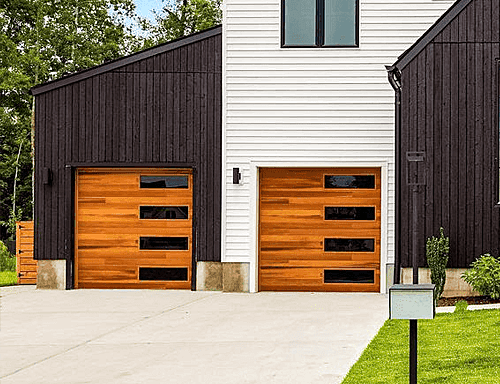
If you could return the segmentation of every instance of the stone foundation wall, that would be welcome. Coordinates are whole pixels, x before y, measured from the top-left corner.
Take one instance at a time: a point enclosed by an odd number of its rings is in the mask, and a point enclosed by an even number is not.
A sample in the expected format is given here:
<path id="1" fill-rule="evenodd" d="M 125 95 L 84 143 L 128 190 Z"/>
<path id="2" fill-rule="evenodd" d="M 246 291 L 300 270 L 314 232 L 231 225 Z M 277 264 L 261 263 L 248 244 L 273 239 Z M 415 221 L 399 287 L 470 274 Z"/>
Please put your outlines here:
<path id="1" fill-rule="evenodd" d="M 38 263 L 37 284 L 37 288 L 42 289 L 57 289 L 66 290 L 66 260 L 39 260 Z"/>
<path id="2" fill-rule="evenodd" d="M 448 268 L 446 271 L 446 281 L 442 297 L 472 296 L 476 296 L 480 295 L 478 292 L 474 291 L 470 285 L 463 280 L 460 276 L 467 269 L 461 268 Z M 402 268 L 401 277 L 401 284 L 412 284 L 413 280 L 413 272 L 412 268 Z M 431 283 L 430 276 L 430 268 L 419 268 L 419 283 Z"/>
<path id="3" fill-rule="evenodd" d="M 209 262 L 197 262 L 197 272 L 196 289 L 203 291 L 244 292 L 249 292 L 249 263 L 231 263 Z"/>

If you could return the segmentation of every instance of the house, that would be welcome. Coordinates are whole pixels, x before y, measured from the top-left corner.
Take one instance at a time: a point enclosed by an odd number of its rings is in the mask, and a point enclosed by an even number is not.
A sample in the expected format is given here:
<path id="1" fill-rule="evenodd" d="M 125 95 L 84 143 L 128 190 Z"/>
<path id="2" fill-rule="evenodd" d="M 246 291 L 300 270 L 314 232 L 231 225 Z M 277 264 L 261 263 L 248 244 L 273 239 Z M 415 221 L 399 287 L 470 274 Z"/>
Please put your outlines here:
<path id="1" fill-rule="evenodd" d="M 196 263 L 203 261 L 220 261 L 221 109 L 221 66 L 221 26 L 159 46 L 32 88 L 36 103 L 35 227 L 34 256 L 38 261 L 38 286 L 56 288 L 196 288 Z"/>
<path id="2" fill-rule="evenodd" d="M 225 0 L 222 27 L 181 39 L 32 89 L 37 102 L 35 245 L 35 258 L 39 260 L 39 282 L 54 274 L 66 288 L 119 287 L 222 289 L 229 291 L 360 291 L 385 292 L 393 279 L 396 245 L 396 184 L 394 92 L 387 80 L 386 64 L 394 63 L 453 3 L 445 0 L 416 0 L 409 3 L 399 0 Z M 166 191 L 163 201 L 152 200 L 158 188 L 159 182 Z"/>
<path id="3" fill-rule="evenodd" d="M 403 1 L 399 0 L 226 0 L 224 4 L 223 41 L 223 111 L 222 262 L 231 264 L 249 279 L 248 290 L 252 292 L 265 290 L 344 291 L 363 291 L 384 292 L 391 282 L 397 241 L 395 231 L 396 200 L 394 134 L 394 92 L 388 82 L 385 66 L 392 63 L 428 29 L 451 5 L 452 1 L 434 0 Z"/>
<path id="4" fill-rule="evenodd" d="M 459 0 L 411 47 L 403 53 L 388 71 L 399 102 L 396 106 L 396 179 L 397 190 L 396 217 L 397 249 L 396 270 L 403 266 L 403 275 L 395 279 L 405 282 L 412 282 L 408 267 L 412 265 L 411 255 L 416 250 L 419 267 L 425 267 L 425 238 L 438 234 L 441 225 L 450 239 L 450 252 L 445 293 L 454 295 L 467 290 L 458 276 L 481 254 L 488 253 L 498 257 L 500 248 L 499 139 L 500 3 L 496 0 Z M 417 244 L 413 245 L 411 233 L 418 233 Z M 414 208 L 418 217 L 417 221 L 411 220 Z M 425 270 L 420 270 L 421 278 L 426 280 Z M 418 155 L 421 161 L 408 161 Z"/>

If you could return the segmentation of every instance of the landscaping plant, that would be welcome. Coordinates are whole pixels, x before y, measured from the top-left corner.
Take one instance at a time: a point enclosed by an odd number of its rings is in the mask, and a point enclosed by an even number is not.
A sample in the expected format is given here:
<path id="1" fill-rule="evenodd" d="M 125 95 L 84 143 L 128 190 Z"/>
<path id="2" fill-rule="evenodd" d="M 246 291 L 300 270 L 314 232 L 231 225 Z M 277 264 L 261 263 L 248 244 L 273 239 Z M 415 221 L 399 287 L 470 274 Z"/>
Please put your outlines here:
<path id="1" fill-rule="evenodd" d="M 6 271 L 15 272 L 16 270 L 16 258 L 11 255 L 7 248 L 1 240 L 0 242 L 0 272 L 2 271 Z"/>
<path id="2" fill-rule="evenodd" d="M 441 297 L 446 281 L 446 267 L 449 256 L 449 237 L 444 237 L 444 230 L 441 226 L 440 231 L 440 238 L 432 237 L 427 239 L 426 248 L 426 254 L 427 262 L 431 272 L 430 278 L 432 283 L 435 284 L 435 291 L 434 298 L 436 302 Z"/>
<path id="3" fill-rule="evenodd" d="M 500 299 L 500 260 L 492 256 L 488 253 L 486 253 L 477 258 L 471 265 L 472 268 L 467 270 L 461 275 L 462 279 L 472 286 L 472 288 L 482 294 L 490 297 L 493 299 Z"/>
<path id="4" fill-rule="evenodd" d="M 455 310 L 453 311 L 457 313 L 467 311 L 468 304 L 467 301 L 463 300 L 459 300 L 455 305 Z"/>

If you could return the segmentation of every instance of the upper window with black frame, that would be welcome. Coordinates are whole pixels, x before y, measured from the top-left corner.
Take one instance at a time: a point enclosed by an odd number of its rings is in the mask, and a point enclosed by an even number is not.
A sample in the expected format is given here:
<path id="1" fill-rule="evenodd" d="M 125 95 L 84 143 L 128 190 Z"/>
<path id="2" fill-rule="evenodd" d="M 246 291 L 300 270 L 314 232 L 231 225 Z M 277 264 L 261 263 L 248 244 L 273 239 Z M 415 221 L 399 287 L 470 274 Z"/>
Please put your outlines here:
<path id="1" fill-rule="evenodd" d="M 282 47 L 359 47 L 359 0 L 282 0 Z"/>

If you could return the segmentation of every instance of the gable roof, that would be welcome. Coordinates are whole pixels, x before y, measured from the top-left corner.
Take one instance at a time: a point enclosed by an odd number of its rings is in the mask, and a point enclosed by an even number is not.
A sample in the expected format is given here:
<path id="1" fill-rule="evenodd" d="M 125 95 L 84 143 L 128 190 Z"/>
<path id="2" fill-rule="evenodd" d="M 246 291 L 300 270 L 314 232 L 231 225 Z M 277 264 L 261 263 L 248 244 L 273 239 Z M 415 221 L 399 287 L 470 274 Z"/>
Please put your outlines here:
<path id="1" fill-rule="evenodd" d="M 459 14 L 463 10 L 474 0 L 458 0 L 422 35 L 409 49 L 408 49 L 400 56 L 393 66 L 401 70 L 407 66 L 429 43 L 453 21 Z"/>
<path id="2" fill-rule="evenodd" d="M 52 90 L 60 87 L 80 81 L 96 75 L 111 71 L 116 69 L 151 57 L 175 49 L 215 36 L 222 33 L 222 26 L 218 25 L 209 29 L 184 37 L 179 38 L 144 50 L 109 62 L 86 69 L 64 77 L 38 85 L 30 89 L 30 93 L 35 96 Z"/>

